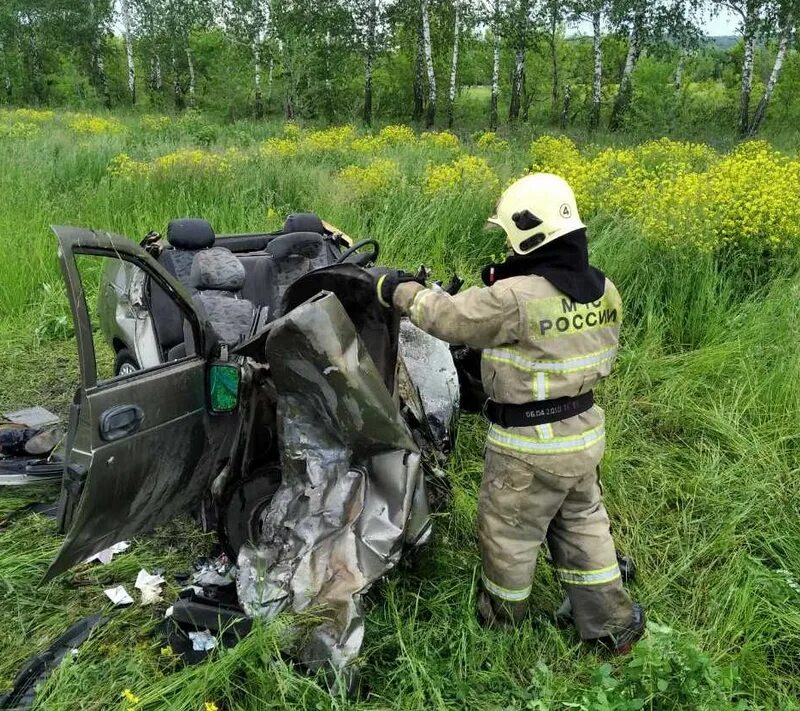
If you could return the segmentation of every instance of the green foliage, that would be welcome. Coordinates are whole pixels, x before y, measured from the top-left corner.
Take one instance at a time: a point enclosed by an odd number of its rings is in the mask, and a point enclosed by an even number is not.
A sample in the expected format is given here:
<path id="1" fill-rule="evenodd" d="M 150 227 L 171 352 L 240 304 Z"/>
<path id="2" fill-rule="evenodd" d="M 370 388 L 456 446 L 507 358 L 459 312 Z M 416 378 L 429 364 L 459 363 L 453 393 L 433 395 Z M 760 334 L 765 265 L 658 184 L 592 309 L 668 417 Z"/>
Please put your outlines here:
<path id="1" fill-rule="evenodd" d="M 298 620 L 286 617 L 262 626 L 234 649 L 217 651 L 203 664 L 187 668 L 167 650 L 160 632 L 165 608 L 180 587 L 171 577 L 211 550 L 214 540 L 185 519 L 136 540 L 132 549 L 106 566 L 83 566 L 44 585 L 37 584 L 61 542 L 49 520 L 33 514 L 0 531 L 0 607 L 8 613 L 0 633 L 0 687 L 8 686 L 25 658 L 46 646 L 81 616 L 109 608 L 102 589 L 133 582 L 139 568 L 166 568 L 168 583 L 163 605 L 123 609 L 53 675 L 41 693 L 39 709 L 129 709 L 121 694 L 128 689 L 142 708 L 198 711 L 211 701 L 221 709 L 470 709 L 530 711 L 589 709 L 797 710 L 800 693 L 800 532 L 798 520 L 800 373 L 796 323 L 800 323 L 797 253 L 755 254 L 733 249 L 699 255 L 654 244 L 636 223 L 600 208 L 589 216 L 592 258 L 620 288 L 625 306 L 622 349 L 615 372 L 596 395 L 607 413 L 608 447 L 603 469 L 605 496 L 619 549 L 636 557 L 640 573 L 632 591 L 654 623 L 629 657 L 607 658 L 552 621 L 563 594 L 543 557 L 534 583 L 531 620 L 512 633 L 479 627 L 473 608 L 478 565 L 475 523 L 486 424 L 477 416 L 463 417 L 447 475 L 453 487 L 452 505 L 436 517 L 434 542 L 415 567 L 392 572 L 366 596 L 366 636 L 361 661 L 362 697 L 351 700 L 329 693 L 322 678 L 304 675 L 282 653 Z M 421 138 L 396 126 L 383 132 L 383 141 L 357 145 L 355 129 L 324 131 L 272 122 L 217 123 L 201 113 L 186 118 L 117 116 L 125 131 L 75 136 L 68 116 L 26 112 L 11 119 L 40 127 L 31 137 L 0 137 L 0 234 L 4 235 L 0 287 L 0 412 L 39 402 L 67 415 L 78 378 L 75 345 L 49 223 L 86 225 L 138 238 L 179 215 L 205 216 L 219 233 L 276 229 L 289 211 L 314 210 L 355 238 L 374 236 L 382 245 L 382 263 L 413 270 L 425 262 L 441 280 L 456 272 L 477 284 L 480 265 L 504 252 L 502 234 L 482 230 L 495 198 L 480 185 L 425 194 L 425 174 L 434 165 L 443 188 L 484 172 L 482 164 L 455 163 L 470 153 L 483 158 L 501 185 L 530 167 L 530 134 L 499 132 L 505 147 L 462 136 L 458 152 L 449 140 Z M 704 160 L 708 152 L 664 143 L 624 147 L 625 137 L 594 136 L 593 158 L 609 146 L 618 155 L 636 156 L 652 175 L 672 150 L 687 160 Z M 32 500 L 57 497 L 57 490 L 0 490 L 0 515 Z M 286 154 L 263 152 L 268 138 L 280 138 Z M 199 147 L 204 125 L 216 130 L 216 142 Z M 118 159 L 121 154 L 146 167 L 144 173 Z M 130 177 L 110 172 L 113 165 L 128 166 Z M 368 189 L 356 195 L 348 179 Z"/>

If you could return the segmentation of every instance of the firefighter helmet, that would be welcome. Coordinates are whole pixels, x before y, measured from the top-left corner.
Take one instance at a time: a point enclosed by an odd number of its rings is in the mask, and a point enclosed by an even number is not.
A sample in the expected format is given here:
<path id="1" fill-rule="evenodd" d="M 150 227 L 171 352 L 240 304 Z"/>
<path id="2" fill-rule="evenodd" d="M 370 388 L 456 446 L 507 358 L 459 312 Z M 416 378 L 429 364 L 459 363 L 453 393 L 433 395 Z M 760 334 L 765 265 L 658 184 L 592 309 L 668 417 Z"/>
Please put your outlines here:
<path id="1" fill-rule="evenodd" d="M 542 246 L 571 232 L 585 227 L 579 216 L 574 192 L 567 182 L 559 176 L 547 173 L 538 173 L 528 175 L 516 181 L 505 190 L 498 201 L 495 213 L 488 221 L 489 225 L 503 228 L 514 253 L 527 254 Z"/>

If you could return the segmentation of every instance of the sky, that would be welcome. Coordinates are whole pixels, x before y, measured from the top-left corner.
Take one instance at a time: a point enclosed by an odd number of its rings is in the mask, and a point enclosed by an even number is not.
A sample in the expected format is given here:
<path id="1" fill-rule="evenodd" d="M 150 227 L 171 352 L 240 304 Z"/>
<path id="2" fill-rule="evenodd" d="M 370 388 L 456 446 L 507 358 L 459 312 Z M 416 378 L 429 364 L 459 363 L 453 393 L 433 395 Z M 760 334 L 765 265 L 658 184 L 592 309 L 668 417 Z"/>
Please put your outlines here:
<path id="1" fill-rule="evenodd" d="M 729 36 L 737 34 L 738 18 L 727 9 L 724 9 L 715 16 L 707 20 L 702 24 L 702 28 L 705 35 L 710 37 L 719 36 Z M 584 21 L 570 28 L 567 34 L 591 35 L 592 31 L 591 23 L 588 21 Z"/>

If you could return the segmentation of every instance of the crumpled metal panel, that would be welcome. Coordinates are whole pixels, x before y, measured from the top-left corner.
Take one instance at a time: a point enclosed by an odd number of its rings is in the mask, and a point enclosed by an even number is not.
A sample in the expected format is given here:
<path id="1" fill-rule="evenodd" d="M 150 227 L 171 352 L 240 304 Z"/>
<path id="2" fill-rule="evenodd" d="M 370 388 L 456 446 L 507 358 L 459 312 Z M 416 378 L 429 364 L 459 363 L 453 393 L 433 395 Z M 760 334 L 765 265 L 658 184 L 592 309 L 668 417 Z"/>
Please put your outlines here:
<path id="1" fill-rule="evenodd" d="M 319 609 L 323 617 L 299 655 L 313 671 L 328 663 L 340 671 L 357 657 L 365 633 L 360 600 L 369 587 L 397 563 L 404 546 L 424 538 L 428 527 L 427 506 L 419 452 L 394 400 L 336 295 L 328 294 L 295 309 L 274 324 L 265 349 L 276 389 L 283 479 L 279 490 L 263 515 L 261 540 L 242 546 L 238 559 L 237 593 L 244 610 L 250 616 L 270 617 L 282 610 Z"/>
<path id="2" fill-rule="evenodd" d="M 426 422 L 432 442 L 439 451 L 449 451 L 452 444 L 453 428 L 459 405 L 460 393 L 458 374 L 451 353 L 449 345 L 420 329 L 407 319 L 403 319 L 400 324 L 399 339 L 399 352 L 408 374 L 411 386 L 415 389 L 415 393 L 423 412 L 415 414 L 421 422 Z"/>

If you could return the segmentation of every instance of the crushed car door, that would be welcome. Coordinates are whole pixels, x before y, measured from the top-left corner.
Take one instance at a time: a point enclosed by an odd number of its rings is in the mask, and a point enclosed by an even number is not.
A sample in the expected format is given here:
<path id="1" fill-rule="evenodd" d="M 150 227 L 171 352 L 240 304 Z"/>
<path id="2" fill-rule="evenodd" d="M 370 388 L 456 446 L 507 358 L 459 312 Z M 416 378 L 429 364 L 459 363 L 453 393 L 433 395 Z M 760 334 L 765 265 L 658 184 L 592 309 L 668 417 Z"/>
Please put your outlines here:
<path id="1" fill-rule="evenodd" d="M 59 256 L 75 325 L 81 379 L 70 420 L 61 502 L 66 539 L 45 577 L 50 578 L 99 551 L 167 521 L 198 503 L 228 448 L 236 423 L 236 414 L 210 415 L 206 399 L 208 357 L 214 341 L 193 307 L 190 294 L 141 248 L 128 239 L 101 232 L 67 227 L 53 227 L 59 241 Z M 104 288 L 100 269 L 88 270 L 89 278 L 78 267 L 91 258 L 121 260 L 143 271 L 147 279 L 154 280 L 180 308 L 186 320 L 186 350 L 172 360 L 104 379 L 97 375 L 103 361 L 97 342 L 99 328 L 92 324 L 92 291 Z M 115 311 L 97 318 L 114 318 Z"/>

